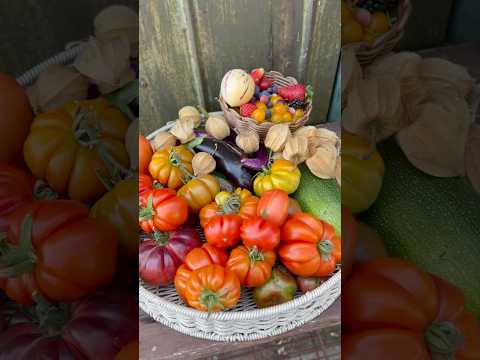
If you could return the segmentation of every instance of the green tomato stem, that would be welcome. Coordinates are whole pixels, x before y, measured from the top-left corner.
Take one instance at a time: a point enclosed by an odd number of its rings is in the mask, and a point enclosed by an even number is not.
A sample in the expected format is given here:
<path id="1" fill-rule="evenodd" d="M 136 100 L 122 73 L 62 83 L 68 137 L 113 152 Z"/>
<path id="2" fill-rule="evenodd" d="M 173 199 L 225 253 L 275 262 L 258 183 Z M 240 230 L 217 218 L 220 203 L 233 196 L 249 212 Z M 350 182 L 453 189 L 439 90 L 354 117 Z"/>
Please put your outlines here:
<path id="1" fill-rule="evenodd" d="M 424 337 L 432 355 L 432 360 L 454 360 L 456 352 L 463 343 L 464 341 L 464 336 L 456 326 L 450 322 L 446 321 L 444 322 L 434 322 L 426 331 Z"/>

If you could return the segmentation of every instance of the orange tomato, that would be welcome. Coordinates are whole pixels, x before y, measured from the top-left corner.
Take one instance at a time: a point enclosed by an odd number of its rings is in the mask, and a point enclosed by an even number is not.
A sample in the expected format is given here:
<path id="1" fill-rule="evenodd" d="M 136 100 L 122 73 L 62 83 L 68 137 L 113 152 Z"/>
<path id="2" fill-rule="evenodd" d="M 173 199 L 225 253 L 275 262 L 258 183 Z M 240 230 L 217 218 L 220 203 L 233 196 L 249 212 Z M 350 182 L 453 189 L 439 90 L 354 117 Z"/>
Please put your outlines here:
<path id="1" fill-rule="evenodd" d="M 288 216 L 289 204 L 289 199 L 288 195 L 285 191 L 278 189 L 273 189 L 263 193 L 258 202 L 257 209 L 257 215 L 260 216 L 278 226 L 282 226 L 286 220 Z"/>
<path id="2" fill-rule="evenodd" d="M 220 185 L 217 179 L 212 175 L 208 174 L 195 178 L 191 180 L 178 190 L 177 195 L 185 198 L 190 208 L 194 212 L 198 212 L 201 208 L 214 201 L 215 197 L 220 190 Z"/>
<path id="3" fill-rule="evenodd" d="M 222 266 L 216 265 L 208 265 L 192 272 L 187 284 L 185 291 L 185 298 L 187 303 L 192 307 L 202 311 L 214 312 L 224 310 L 235 306 L 240 298 L 240 292 L 241 286 L 239 280 L 235 274 Z"/>
<path id="4" fill-rule="evenodd" d="M 193 153 L 184 146 L 174 146 L 155 152 L 152 157 L 148 169 L 153 178 L 157 180 L 162 184 L 172 189 L 177 189 L 183 185 L 183 180 L 193 171 L 191 163 L 193 158 Z"/>
<path id="5" fill-rule="evenodd" d="M 153 154 L 153 151 L 150 143 L 144 136 L 140 135 L 139 136 L 139 161 L 138 163 L 139 169 L 138 169 L 140 173 L 146 173 Z"/>
<path id="6" fill-rule="evenodd" d="M 219 211 L 220 211 L 219 207 L 215 201 L 208 204 L 201 209 L 199 213 L 199 218 L 201 227 L 204 228 L 209 221 L 216 216 L 219 215 Z"/>
<path id="7" fill-rule="evenodd" d="M 276 255 L 274 251 L 262 251 L 255 248 L 247 248 L 241 245 L 232 250 L 226 266 L 226 268 L 234 272 L 239 279 L 241 284 L 247 287 L 257 287 L 262 285 L 271 278 L 272 268 L 276 260 Z"/>
<path id="8" fill-rule="evenodd" d="M 257 110 L 254 110 L 251 116 L 252 119 L 258 124 L 264 123 L 266 115 L 264 110 L 260 109 L 255 109 Z"/>
<path id="9" fill-rule="evenodd" d="M 177 292 L 184 300 L 185 298 L 185 290 L 192 271 L 199 269 L 205 266 L 214 264 L 223 266 L 227 263 L 228 256 L 225 250 L 217 248 L 207 243 L 200 248 L 196 248 L 190 251 L 185 258 L 183 264 L 177 270 L 174 281 Z"/>
<path id="10" fill-rule="evenodd" d="M 279 249 L 279 255 L 284 265 L 293 273 L 300 276 L 307 277 L 314 276 L 318 277 L 330 275 L 335 269 L 335 265 L 341 261 L 341 244 L 340 239 L 336 235 L 333 226 L 310 215 L 302 212 L 299 212 L 289 218 L 282 228 L 282 238 L 283 244 Z"/>
<path id="11" fill-rule="evenodd" d="M 252 195 L 244 201 L 244 202 L 241 206 L 239 213 L 243 220 L 253 217 L 255 217 L 257 213 L 257 207 L 259 199 L 258 197 Z"/>
<path id="12" fill-rule="evenodd" d="M 0 163 L 14 163 L 18 161 L 22 158 L 22 150 L 24 142 L 29 132 L 30 126 L 33 120 L 33 114 L 32 109 L 24 88 L 19 85 L 14 78 L 4 74 L 0 74 Z"/>

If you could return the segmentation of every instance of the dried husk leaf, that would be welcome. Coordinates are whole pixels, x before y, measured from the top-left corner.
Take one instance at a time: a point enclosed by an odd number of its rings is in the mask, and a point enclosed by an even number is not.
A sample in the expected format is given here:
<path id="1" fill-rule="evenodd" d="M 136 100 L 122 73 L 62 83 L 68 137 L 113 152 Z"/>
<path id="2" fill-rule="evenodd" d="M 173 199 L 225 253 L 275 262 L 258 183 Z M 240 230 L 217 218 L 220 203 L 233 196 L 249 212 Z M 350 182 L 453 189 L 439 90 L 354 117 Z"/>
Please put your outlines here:
<path id="1" fill-rule="evenodd" d="M 270 149 L 274 152 L 279 152 L 283 151 L 285 145 L 291 134 L 288 124 L 276 124 L 271 127 L 268 131 L 264 141 L 265 146 Z"/>
<path id="2" fill-rule="evenodd" d="M 338 156 L 337 159 L 335 169 L 335 177 L 337 182 L 341 187 L 341 156 Z"/>
<path id="3" fill-rule="evenodd" d="M 475 83 L 473 79 L 465 68 L 457 64 L 455 64 L 447 60 L 439 58 L 427 58 L 422 61 L 420 65 L 420 75 L 422 80 L 429 81 L 436 81 L 445 83 L 457 89 L 462 97 L 467 97 L 473 89 Z"/>
<path id="4" fill-rule="evenodd" d="M 195 154 L 192 160 L 192 166 L 195 176 L 199 176 L 206 175 L 211 173 L 215 170 L 216 166 L 216 162 L 214 158 L 209 154 L 205 152 L 200 152 Z"/>
<path id="5" fill-rule="evenodd" d="M 290 136 L 286 143 L 282 154 L 284 159 L 288 160 L 298 165 L 304 161 L 309 157 L 308 143 L 305 139 L 298 136 Z"/>
<path id="6" fill-rule="evenodd" d="M 414 166 L 428 174 L 439 177 L 446 177 L 463 176 L 465 173 L 465 159 L 464 155 L 466 142 L 469 128 L 471 123 L 471 116 L 469 112 L 448 112 L 438 104 L 430 103 L 423 105 L 419 116 L 415 123 L 406 128 L 401 130 L 397 135 L 397 141 L 408 159 Z"/>
<path id="7" fill-rule="evenodd" d="M 476 123 L 471 125 L 468 138 L 467 143 L 465 150 L 465 159 L 466 171 L 468 178 L 477 192 L 480 193 L 480 125 Z"/>
<path id="8" fill-rule="evenodd" d="M 306 165 L 314 175 L 320 178 L 325 179 L 330 179 L 335 178 L 336 174 L 337 152 L 336 148 L 328 143 L 317 148 L 315 154 L 311 157 L 306 160 Z"/>
<path id="9" fill-rule="evenodd" d="M 129 39 L 124 35 L 107 40 L 101 40 L 92 37 L 83 47 L 80 53 L 77 57 L 74 63 L 74 67 L 85 76 L 98 86 L 99 90 L 102 94 L 109 93 L 124 86 L 126 84 L 134 79 L 135 75 L 133 71 L 130 67 L 130 56 Z"/>
<path id="10" fill-rule="evenodd" d="M 139 18 L 137 13 L 129 7 L 121 5 L 113 5 L 104 9 L 99 13 L 97 15 L 94 20 L 94 26 L 95 36 L 101 40 L 108 41 L 120 35 L 128 38 L 130 46 L 130 53 L 132 57 L 136 57 L 138 55 L 139 35 Z"/>
<path id="11" fill-rule="evenodd" d="M 271 155 L 271 159 L 272 161 L 281 159 L 286 160 L 283 156 L 283 152 L 276 152 Z"/>
<path id="12" fill-rule="evenodd" d="M 182 144 L 184 144 L 190 141 L 195 138 L 194 129 L 194 123 L 192 119 L 188 118 L 185 118 L 176 120 L 174 125 L 169 132 L 174 135 Z"/>
<path id="13" fill-rule="evenodd" d="M 46 68 L 38 77 L 34 84 L 27 89 L 28 96 L 33 109 L 36 114 L 49 111 L 59 107 L 72 100 L 83 100 L 87 98 L 88 92 L 88 80 L 73 67 L 54 64 Z"/>
<path id="14" fill-rule="evenodd" d="M 259 136 L 255 131 L 251 130 L 240 130 L 235 140 L 238 147 L 243 150 L 246 154 L 249 154 L 255 152 L 259 149 L 260 139 L 259 141 Z"/>
<path id="15" fill-rule="evenodd" d="M 179 110 L 178 115 L 179 119 L 181 119 L 187 117 L 191 117 L 194 122 L 194 126 L 196 127 L 200 125 L 201 121 L 201 115 L 197 108 L 196 108 L 192 106 L 184 106 Z"/>
<path id="16" fill-rule="evenodd" d="M 341 64 L 342 82 L 341 80 L 341 91 L 342 99 L 346 100 L 351 89 L 356 86 L 356 84 L 359 80 L 363 78 L 363 72 L 355 54 L 355 52 L 352 48 L 348 48 L 342 51 Z M 342 108 L 346 106 L 347 101 L 343 102 L 342 100 Z"/>
<path id="17" fill-rule="evenodd" d="M 317 146 L 325 144 L 329 144 L 338 147 L 340 139 L 339 139 L 336 132 L 325 128 L 316 128 L 316 134 L 314 138 L 314 139 L 317 144 Z"/>
<path id="18" fill-rule="evenodd" d="M 399 52 L 397 53 L 393 53 L 376 59 L 365 71 L 365 77 L 372 78 L 386 76 L 391 76 L 401 81 L 405 79 L 418 78 L 419 74 L 419 66 L 422 61 L 422 57 L 416 53 L 410 52 Z"/>
<path id="19" fill-rule="evenodd" d="M 152 148 L 156 151 L 157 151 L 171 147 L 176 145 L 176 137 L 172 134 L 168 132 L 164 131 L 159 131 L 155 136 L 151 142 Z"/>
<path id="20" fill-rule="evenodd" d="M 342 114 L 342 125 L 348 131 L 363 137 L 373 143 L 381 141 L 391 136 L 407 124 L 403 122 L 403 108 L 401 103 L 399 83 L 392 77 L 385 76 L 361 81 L 357 87 L 350 92 L 348 104 Z"/>
<path id="21" fill-rule="evenodd" d="M 219 115 L 212 115 L 206 120 L 205 128 L 206 132 L 218 140 L 222 140 L 230 135 L 230 128 L 225 118 Z"/>

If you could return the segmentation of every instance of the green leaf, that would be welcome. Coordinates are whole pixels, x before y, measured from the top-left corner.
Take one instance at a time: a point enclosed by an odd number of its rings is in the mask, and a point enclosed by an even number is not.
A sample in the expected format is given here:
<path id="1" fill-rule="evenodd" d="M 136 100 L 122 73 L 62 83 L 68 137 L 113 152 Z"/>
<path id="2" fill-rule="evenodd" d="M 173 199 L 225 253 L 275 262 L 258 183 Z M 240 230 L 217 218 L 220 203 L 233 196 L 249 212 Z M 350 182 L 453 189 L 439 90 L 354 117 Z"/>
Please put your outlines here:
<path id="1" fill-rule="evenodd" d="M 205 137 L 196 137 L 196 138 L 187 143 L 187 147 L 192 150 L 197 146 L 201 144 L 203 142 L 204 138 Z"/>
<path id="2" fill-rule="evenodd" d="M 305 102 L 310 102 L 312 100 L 314 93 L 313 87 L 311 85 L 307 85 L 306 88 L 306 93 Z"/>

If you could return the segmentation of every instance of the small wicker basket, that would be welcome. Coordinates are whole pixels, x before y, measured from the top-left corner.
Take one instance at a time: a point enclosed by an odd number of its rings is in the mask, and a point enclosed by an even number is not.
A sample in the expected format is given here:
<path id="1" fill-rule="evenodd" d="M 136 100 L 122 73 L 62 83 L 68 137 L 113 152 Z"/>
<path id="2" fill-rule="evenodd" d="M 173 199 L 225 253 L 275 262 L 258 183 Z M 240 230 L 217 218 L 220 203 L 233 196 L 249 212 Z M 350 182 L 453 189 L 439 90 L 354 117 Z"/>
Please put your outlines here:
<path id="1" fill-rule="evenodd" d="M 241 116 L 237 111 L 229 107 L 223 98 L 220 95 L 219 100 L 220 106 L 228 123 L 236 132 L 247 129 L 255 131 L 259 136 L 262 141 L 264 139 L 270 127 L 275 124 L 271 122 L 265 122 L 261 124 L 255 123 L 253 119 Z M 298 81 L 292 77 L 286 77 L 280 73 L 275 71 L 272 71 L 265 73 L 265 77 L 270 80 L 276 85 L 280 87 L 288 86 L 298 84 Z M 312 109 L 312 105 L 310 101 L 305 109 L 304 116 L 296 121 L 291 123 L 289 126 L 292 132 L 307 123 Z"/>
<path id="2" fill-rule="evenodd" d="M 411 0 L 399 0 L 397 10 L 395 14 L 397 20 L 388 32 L 378 38 L 371 44 L 365 42 L 348 44 L 344 46 L 344 48 L 351 47 L 355 50 L 359 63 L 363 66 L 370 64 L 377 58 L 392 51 L 404 35 L 404 30 L 412 11 Z M 349 0 L 350 4 L 355 1 Z"/>

